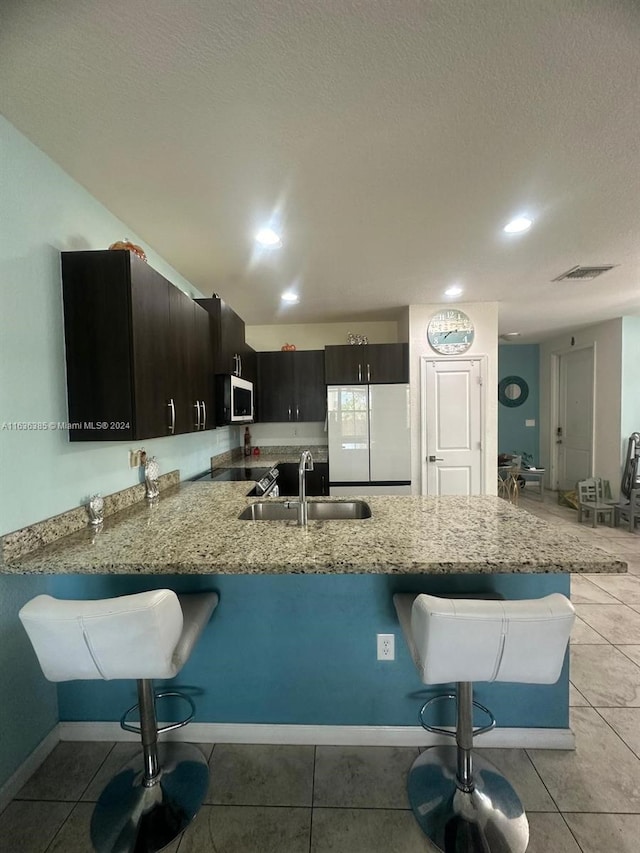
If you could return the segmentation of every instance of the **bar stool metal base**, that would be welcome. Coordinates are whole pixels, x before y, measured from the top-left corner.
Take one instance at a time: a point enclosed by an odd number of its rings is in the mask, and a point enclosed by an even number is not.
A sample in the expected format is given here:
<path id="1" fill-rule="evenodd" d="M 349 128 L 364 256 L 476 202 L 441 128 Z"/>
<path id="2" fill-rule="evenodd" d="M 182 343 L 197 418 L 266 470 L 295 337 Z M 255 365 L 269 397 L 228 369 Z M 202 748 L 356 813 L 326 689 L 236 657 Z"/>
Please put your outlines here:
<path id="1" fill-rule="evenodd" d="M 158 755 L 160 766 L 158 781 L 147 787 L 143 786 L 144 764 L 142 755 L 131 761 L 115 776 L 103 791 L 96 805 L 91 822 L 91 840 L 97 853 L 156 853 L 166 847 L 185 830 L 200 808 L 208 788 L 209 773 L 206 759 L 196 746 L 180 743 L 158 744 Z"/>
<path id="2" fill-rule="evenodd" d="M 416 760 L 409 773 L 408 791 L 411 808 L 422 830 L 436 847 L 445 853 L 524 853 L 528 845 L 529 826 L 522 804 L 513 787 L 494 765 L 474 752 L 473 757 L 473 772 L 474 790 L 467 794 L 459 788 L 456 779 L 458 753 L 456 747 L 438 747 L 427 748 Z"/>

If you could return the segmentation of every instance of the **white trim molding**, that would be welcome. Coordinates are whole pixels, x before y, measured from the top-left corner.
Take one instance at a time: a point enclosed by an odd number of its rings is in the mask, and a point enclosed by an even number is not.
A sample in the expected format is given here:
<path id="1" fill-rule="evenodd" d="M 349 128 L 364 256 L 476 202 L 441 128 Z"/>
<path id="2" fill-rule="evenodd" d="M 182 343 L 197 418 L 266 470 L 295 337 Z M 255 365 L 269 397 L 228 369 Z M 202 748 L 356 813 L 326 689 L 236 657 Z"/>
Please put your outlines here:
<path id="1" fill-rule="evenodd" d="M 400 746 L 427 747 L 451 743 L 451 739 L 429 733 L 418 726 L 396 727 L 374 726 L 290 725 L 205 723 L 192 723 L 187 727 L 168 733 L 165 739 L 201 743 L 218 743 L 374 746 Z M 575 735 L 569 728 L 496 728 L 478 738 L 475 744 L 476 748 L 535 748 L 565 750 L 575 750 Z M 60 722 L 58 735 L 62 741 L 137 741 L 136 735 L 123 731 L 117 722 Z"/>
<path id="2" fill-rule="evenodd" d="M 19 791 L 50 754 L 60 741 L 59 723 L 49 733 L 28 756 L 25 760 L 0 788 L 0 814 L 4 810 Z"/>

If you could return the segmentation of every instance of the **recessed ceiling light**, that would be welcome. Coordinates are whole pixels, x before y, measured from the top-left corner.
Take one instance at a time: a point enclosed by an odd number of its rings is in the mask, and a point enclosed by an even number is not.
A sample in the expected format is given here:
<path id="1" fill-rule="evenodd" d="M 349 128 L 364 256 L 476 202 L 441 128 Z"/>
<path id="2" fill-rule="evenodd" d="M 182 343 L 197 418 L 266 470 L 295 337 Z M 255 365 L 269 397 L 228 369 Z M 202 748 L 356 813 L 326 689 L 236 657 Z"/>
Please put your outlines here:
<path id="1" fill-rule="evenodd" d="M 453 285 L 445 291 L 445 295 L 451 297 L 455 297 L 461 295 L 463 292 L 463 288 L 457 285 Z"/>
<path id="2" fill-rule="evenodd" d="M 510 221 L 504 228 L 504 232 L 511 234 L 523 233 L 529 229 L 533 223 L 531 219 L 525 216 L 519 216 Z"/>
<path id="3" fill-rule="evenodd" d="M 282 294 L 281 299 L 285 302 L 291 304 L 296 304 L 299 300 L 299 295 L 292 291 L 287 291 Z"/>
<path id="4" fill-rule="evenodd" d="M 258 231 L 255 236 L 255 240 L 264 248 L 280 248 L 282 245 L 282 240 L 279 234 L 269 227 L 265 227 Z"/>

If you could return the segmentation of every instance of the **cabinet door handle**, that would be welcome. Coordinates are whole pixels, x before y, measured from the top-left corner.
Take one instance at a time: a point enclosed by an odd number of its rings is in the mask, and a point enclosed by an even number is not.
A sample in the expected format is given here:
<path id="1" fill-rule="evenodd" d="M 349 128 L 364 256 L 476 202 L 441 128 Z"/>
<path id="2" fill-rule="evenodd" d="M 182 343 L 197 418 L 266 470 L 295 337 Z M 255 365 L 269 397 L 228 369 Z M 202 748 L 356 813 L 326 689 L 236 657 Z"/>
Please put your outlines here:
<path id="1" fill-rule="evenodd" d="M 233 371 L 235 375 L 238 375 L 238 355 L 234 353 L 234 371 Z"/>
<path id="2" fill-rule="evenodd" d="M 194 405 L 194 407 L 196 410 L 196 420 L 195 427 L 196 431 L 200 430 L 201 429 L 200 422 L 201 424 L 200 407 L 200 401 L 196 401 Z"/>
<path id="3" fill-rule="evenodd" d="M 239 369 L 239 376 L 242 376 L 242 360 L 241 355 L 238 355 Z"/>
<path id="4" fill-rule="evenodd" d="M 171 414 L 171 418 L 169 426 L 169 430 L 170 434 L 175 434 L 175 420 L 176 422 L 175 406 L 173 398 L 170 399 L 167 405 L 169 409 Z"/>
<path id="5" fill-rule="evenodd" d="M 206 428 L 207 413 L 206 412 L 206 405 L 205 400 L 201 401 L 202 411 L 202 415 L 201 430 L 205 430 Z"/>
<path id="6" fill-rule="evenodd" d="M 288 418 L 290 422 L 292 418 L 292 413 L 291 406 L 289 406 L 288 409 Z"/>
<path id="7" fill-rule="evenodd" d="M 360 362 L 358 365 L 358 382 L 361 382 L 362 380 L 362 368 Z"/>
<path id="8" fill-rule="evenodd" d="M 299 406 L 296 406 L 296 419 L 298 422 L 300 418 L 299 413 Z"/>
<path id="9" fill-rule="evenodd" d="M 370 382 L 370 366 L 371 365 L 367 364 L 367 382 Z"/>

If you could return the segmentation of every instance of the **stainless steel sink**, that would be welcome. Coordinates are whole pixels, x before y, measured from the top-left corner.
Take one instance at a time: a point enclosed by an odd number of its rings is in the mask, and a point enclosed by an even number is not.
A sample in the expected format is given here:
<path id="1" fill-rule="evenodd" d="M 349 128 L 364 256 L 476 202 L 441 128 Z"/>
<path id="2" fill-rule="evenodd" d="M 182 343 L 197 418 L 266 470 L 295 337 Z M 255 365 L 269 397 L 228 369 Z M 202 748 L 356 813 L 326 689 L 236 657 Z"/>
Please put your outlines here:
<path id="1" fill-rule="evenodd" d="M 342 520 L 365 519 L 371 517 L 371 508 L 365 501 L 359 500 L 349 501 L 307 501 L 308 520 Z M 261 501 L 252 504 L 244 509 L 239 516 L 240 520 L 267 521 L 277 521 L 284 520 L 297 521 L 297 505 L 295 501 L 288 502 L 276 501 Z"/>

